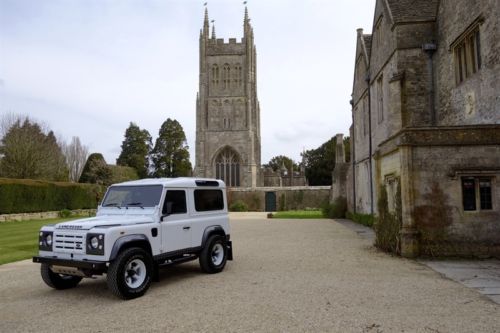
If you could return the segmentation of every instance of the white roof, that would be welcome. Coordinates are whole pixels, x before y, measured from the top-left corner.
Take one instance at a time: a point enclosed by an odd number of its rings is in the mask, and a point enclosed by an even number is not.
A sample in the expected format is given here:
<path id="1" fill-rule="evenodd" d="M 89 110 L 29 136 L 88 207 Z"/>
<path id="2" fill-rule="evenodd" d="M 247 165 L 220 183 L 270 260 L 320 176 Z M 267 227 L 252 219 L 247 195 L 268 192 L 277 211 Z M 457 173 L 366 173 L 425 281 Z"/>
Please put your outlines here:
<path id="1" fill-rule="evenodd" d="M 216 186 L 220 188 L 225 188 L 225 183 L 221 180 L 205 178 L 183 177 L 177 178 L 149 178 L 131 181 L 124 182 L 111 185 L 114 186 L 125 186 L 148 185 L 161 185 L 165 187 L 185 187 L 189 188 L 204 187 L 215 187 L 208 185 L 198 185 L 197 182 L 204 182 L 208 181 L 212 182 L 216 182 L 220 185 Z"/>

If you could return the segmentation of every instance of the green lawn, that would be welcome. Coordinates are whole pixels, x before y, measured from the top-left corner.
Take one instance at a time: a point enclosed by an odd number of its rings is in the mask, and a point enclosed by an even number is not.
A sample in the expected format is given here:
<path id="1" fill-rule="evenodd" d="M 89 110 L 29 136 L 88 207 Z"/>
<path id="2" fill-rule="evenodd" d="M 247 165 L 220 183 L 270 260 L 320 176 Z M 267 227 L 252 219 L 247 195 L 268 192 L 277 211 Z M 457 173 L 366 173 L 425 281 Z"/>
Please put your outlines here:
<path id="1" fill-rule="evenodd" d="M 273 218 L 294 219 L 319 219 L 324 218 L 321 211 L 319 210 L 298 210 L 296 211 L 285 211 L 273 212 Z"/>
<path id="2" fill-rule="evenodd" d="M 58 219 L 32 220 L 15 222 L 4 222 L 0 223 L 0 265 L 11 262 L 27 259 L 38 253 L 38 233 L 40 228 L 44 225 L 63 221 L 67 221 L 76 218 L 60 218 Z"/>

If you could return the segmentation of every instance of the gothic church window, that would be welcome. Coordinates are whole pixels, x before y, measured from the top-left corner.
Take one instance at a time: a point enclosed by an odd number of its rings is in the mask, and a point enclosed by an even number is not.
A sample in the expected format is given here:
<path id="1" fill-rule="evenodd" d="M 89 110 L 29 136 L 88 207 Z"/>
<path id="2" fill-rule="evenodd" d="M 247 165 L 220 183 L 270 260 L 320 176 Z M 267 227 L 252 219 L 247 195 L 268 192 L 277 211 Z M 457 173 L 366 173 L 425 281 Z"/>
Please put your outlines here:
<path id="1" fill-rule="evenodd" d="M 216 178 L 224 181 L 228 187 L 236 187 L 240 186 L 240 160 L 237 153 L 229 147 L 225 147 L 220 153 L 217 157 L 215 162 L 216 174 Z"/>
<path id="2" fill-rule="evenodd" d="M 223 83 L 224 89 L 229 89 L 230 87 L 231 76 L 230 65 L 226 63 L 223 67 Z"/>
<path id="3" fill-rule="evenodd" d="M 234 68 L 234 82 L 236 86 L 241 86 L 242 84 L 242 68 L 240 64 L 236 64 L 236 65 Z"/>
<path id="4" fill-rule="evenodd" d="M 219 82 L 219 68 L 217 64 L 214 64 L 212 67 L 212 84 L 214 87 L 218 86 Z"/>
<path id="5" fill-rule="evenodd" d="M 481 67 L 480 35 L 479 27 L 480 21 L 478 21 L 469 28 L 452 44 L 451 49 L 453 50 L 455 66 L 455 76 L 457 85 L 478 71 Z"/>

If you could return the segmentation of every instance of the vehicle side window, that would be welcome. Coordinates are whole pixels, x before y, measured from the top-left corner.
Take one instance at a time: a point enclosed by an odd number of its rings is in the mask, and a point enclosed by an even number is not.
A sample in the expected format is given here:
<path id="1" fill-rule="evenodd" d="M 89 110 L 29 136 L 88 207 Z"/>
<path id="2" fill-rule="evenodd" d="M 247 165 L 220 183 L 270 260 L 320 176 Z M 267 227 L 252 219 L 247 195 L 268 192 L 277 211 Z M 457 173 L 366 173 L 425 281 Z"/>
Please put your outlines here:
<path id="1" fill-rule="evenodd" d="M 209 211 L 220 210 L 224 209 L 224 205 L 223 196 L 222 190 L 195 190 L 194 193 L 195 208 L 197 212 L 204 211 Z"/>
<path id="2" fill-rule="evenodd" d="M 168 190 L 166 196 L 163 207 L 162 211 L 163 215 L 167 213 L 167 206 L 170 202 L 172 206 L 171 214 L 182 214 L 187 213 L 186 199 L 186 195 L 185 191 L 181 190 Z"/>

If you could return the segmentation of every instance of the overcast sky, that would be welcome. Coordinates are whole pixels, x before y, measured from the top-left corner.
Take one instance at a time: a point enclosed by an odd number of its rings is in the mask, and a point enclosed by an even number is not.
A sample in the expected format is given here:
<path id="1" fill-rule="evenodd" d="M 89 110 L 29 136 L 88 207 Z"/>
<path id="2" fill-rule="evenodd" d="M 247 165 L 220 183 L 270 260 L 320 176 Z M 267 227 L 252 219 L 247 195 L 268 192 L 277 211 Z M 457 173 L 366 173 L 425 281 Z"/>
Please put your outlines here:
<path id="1" fill-rule="evenodd" d="M 155 141 L 161 124 L 168 118 L 177 119 L 184 128 L 190 148 L 191 159 L 194 163 L 195 139 L 195 101 L 198 88 L 198 40 L 203 21 L 203 0 L 0 0 L 0 113 L 26 114 L 44 123 L 68 141 L 75 135 L 94 152 L 101 152 L 109 163 L 113 165 L 120 152 L 125 130 L 131 121 L 148 130 Z M 257 53 L 258 96 L 261 108 L 262 163 L 266 163 L 275 155 L 286 155 L 299 161 L 301 151 L 318 147 L 337 133 L 347 134 L 351 121 L 350 104 L 357 28 L 364 28 L 366 34 L 371 31 L 375 0 L 248 0 L 247 6 L 254 30 Z M 244 6 L 240 0 L 208 0 L 209 20 L 215 19 L 217 38 L 242 38 Z"/>

